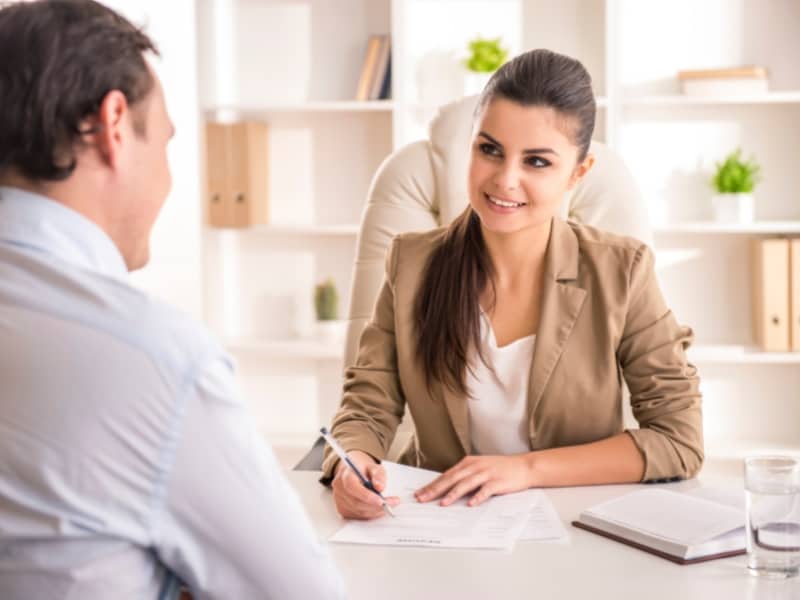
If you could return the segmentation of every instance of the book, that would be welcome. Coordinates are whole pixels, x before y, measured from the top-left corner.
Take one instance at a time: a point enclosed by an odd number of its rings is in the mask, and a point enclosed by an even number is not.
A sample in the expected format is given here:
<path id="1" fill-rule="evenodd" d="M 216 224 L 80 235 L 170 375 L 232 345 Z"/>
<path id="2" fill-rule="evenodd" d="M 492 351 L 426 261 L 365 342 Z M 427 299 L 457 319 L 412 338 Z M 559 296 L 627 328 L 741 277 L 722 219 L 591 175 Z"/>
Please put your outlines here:
<path id="1" fill-rule="evenodd" d="M 764 67 L 750 66 L 733 67 L 733 68 L 679 71 L 677 75 L 683 94 L 697 96 L 762 94 L 768 92 L 768 80 L 767 71 Z"/>
<path id="2" fill-rule="evenodd" d="M 371 82 L 368 100 L 377 100 L 381 98 L 386 80 L 389 75 L 389 69 L 391 53 L 391 45 L 389 35 L 381 36 L 381 44 L 376 65 L 374 74 Z"/>
<path id="3" fill-rule="evenodd" d="M 385 35 L 372 35 L 369 36 L 362 66 L 356 90 L 355 99 L 359 101 L 369 101 L 381 56 L 384 40 L 389 37 Z"/>
<path id="4" fill-rule="evenodd" d="M 386 100 L 391 98 L 391 80 L 392 82 L 391 74 L 392 64 L 391 55 L 390 55 L 386 73 L 378 99 L 382 100 Z"/>
<path id="5" fill-rule="evenodd" d="M 600 504 L 583 511 L 573 525 L 580 528 L 637 548 L 679 564 L 691 564 L 745 553 L 745 514 L 742 508 L 703 497 L 660 489 L 649 489 L 631 493 Z"/>

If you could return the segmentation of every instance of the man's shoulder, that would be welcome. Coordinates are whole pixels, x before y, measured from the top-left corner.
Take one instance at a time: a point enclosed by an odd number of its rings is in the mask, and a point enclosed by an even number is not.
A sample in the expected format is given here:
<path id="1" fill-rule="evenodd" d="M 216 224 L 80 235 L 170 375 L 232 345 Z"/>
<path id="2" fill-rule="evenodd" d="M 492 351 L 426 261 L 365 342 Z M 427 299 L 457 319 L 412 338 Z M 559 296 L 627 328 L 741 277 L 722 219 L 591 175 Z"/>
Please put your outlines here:
<path id="1" fill-rule="evenodd" d="M 0 308 L 15 308 L 31 314 L 45 315 L 50 319 L 69 325 L 61 334 L 70 337 L 74 343 L 84 343 L 86 339 L 100 337 L 113 342 L 116 348 L 126 347 L 131 351 L 143 353 L 155 364 L 185 368 L 203 354 L 223 352 L 206 327 L 185 313 L 153 297 L 124 280 L 83 269 L 28 252 L 5 248 L 7 260 L 0 260 Z M 29 335 L 41 335 L 47 332 L 31 331 Z M 98 356 L 98 362 L 103 362 L 104 356 Z"/>
<path id="2" fill-rule="evenodd" d="M 212 355 L 224 355 L 222 347 L 206 326 L 187 313 L 132 286 L 119 282 L 115 282 L 122 287 L 116 291 L 125 300 L 118 313 L 111 312 L 110 316 L 122 321 L 123 326 L 121 330 L 128 341 L 159 360 L 181 363 L 194 363 Z"/>

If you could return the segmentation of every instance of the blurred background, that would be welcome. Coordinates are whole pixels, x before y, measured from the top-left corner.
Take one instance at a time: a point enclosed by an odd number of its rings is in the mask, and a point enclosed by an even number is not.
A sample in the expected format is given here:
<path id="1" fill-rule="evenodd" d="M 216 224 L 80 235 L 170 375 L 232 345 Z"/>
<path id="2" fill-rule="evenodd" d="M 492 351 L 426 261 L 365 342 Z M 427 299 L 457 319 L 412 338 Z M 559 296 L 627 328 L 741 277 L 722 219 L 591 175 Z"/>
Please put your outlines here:
<path id="1" fill-rule="evenodd" d="M 335 0 L 114 0 L 106 3 L 147 27 L 163 54 L 156 64 L 178 132 L 169 150 L 175 186 L 154 233 L 152 263 L 134 276 L 135 284 L 206 321 L 238 361 L 242 388 L 264 431 L 287 465 L 310 445 L 319 426 L 328 422 L 339 401 L 346 316 L 360 219 L 374 171 L 393 150 L 427 136 L 427 126 L 439 106 L 479 90 L 498 52 L 509 56 L 541 46 L 579 58 L 592 74 L 598 103 L 597 138 L 622 155 L 640 187 L 650 215 L 663 290 L 679 321 L 694 328 L 696 339 L 689 356 L 701 372 L 708 454 L 737 457 L 754 450 L 800 451 L 800 252 L 793 239 L 800 235 L 800 195 L 797 191 L 797 141 L 800 137 L 800 6 L 796 0 Z M 226 198 L 226 189 L 238 178 L 249 193 Z"/>

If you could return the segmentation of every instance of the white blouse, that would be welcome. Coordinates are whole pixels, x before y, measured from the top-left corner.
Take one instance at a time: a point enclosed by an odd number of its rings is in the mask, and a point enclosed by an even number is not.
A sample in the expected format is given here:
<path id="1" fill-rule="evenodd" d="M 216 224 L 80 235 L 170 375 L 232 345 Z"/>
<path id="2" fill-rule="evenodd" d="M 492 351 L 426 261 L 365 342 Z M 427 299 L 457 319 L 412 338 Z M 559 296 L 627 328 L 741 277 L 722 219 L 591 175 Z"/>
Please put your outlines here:
<path id="1" fill-rule="evenodd" d="M 469 425 L 472 453 L 482 455 L 506 455 L 530 452 L 527 418 L 527 401 L 530 370 L 535 344 L 535 334 L 518 339 L 499 348 L 489 319 L 481 310 L 481 337 L 486 365 L 475 352 L 470 364 L 473 370 L 467 370 L 466 384 L 468 392 Z"/>

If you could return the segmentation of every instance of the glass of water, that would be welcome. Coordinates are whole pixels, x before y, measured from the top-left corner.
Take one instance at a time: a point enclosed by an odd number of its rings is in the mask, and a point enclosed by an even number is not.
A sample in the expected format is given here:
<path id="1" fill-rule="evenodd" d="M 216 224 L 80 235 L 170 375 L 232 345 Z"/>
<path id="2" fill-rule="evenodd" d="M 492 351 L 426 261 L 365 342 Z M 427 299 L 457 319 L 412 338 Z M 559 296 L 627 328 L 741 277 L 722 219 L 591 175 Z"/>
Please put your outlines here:
<path id="1" fill-rule="evenodd" d="M 800 459 L 788 456 L 758 456 L 745 458 L 745 479 L 747 530 L 747 568 L 753 575 L 779 578 L 796 576 L 800 571 Z"/>

